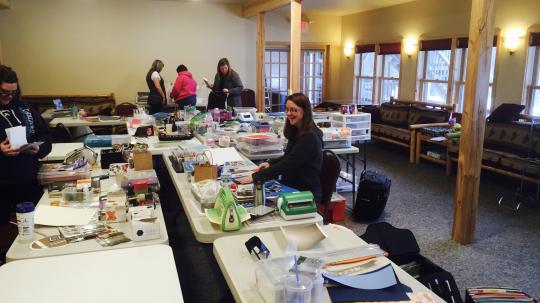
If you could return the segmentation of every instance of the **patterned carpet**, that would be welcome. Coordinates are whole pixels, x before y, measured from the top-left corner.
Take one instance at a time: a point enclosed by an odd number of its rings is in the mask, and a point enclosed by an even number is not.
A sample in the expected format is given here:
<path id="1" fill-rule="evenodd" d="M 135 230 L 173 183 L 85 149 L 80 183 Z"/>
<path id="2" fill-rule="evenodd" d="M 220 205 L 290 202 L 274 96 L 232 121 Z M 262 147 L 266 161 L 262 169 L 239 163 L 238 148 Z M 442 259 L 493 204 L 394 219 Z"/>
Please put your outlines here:
<path id="1" fill-rule="evenodd" d="M 489 173 L 483 172 L 481 180 L 475 241 L 472 245 L 462 246 L 451 240 L 451 232 L 453 221 L 453 211 L 456 171 L 449 178 L 445 174 L 444 167 L 432 163 L 409 164 L 407 150 L 398 148 L 382 143 L 369 143 L 368 148 L 368 169 L 378 171 L 390 177 L 392 181 L 391 193 L 386 209 L 378 221 L 385 221 L 397 227 L 410 229 L 414 234 L 421 249 L 421 253 L 443 268 L 453 274 L 462 296 L 466 287 L 477 286 L 511 286 L 521 288 L 535 298 L 540 300 L 540 209 L 532 205 L 522 205 L 517 212 L 498 205 L 499 197 L 504 196 L 503 202 L 510 206 L 515 202 L 514 193 L 520 182 L 513 179 Z M 354 222 L 349 211 L 344 224 L 360 235 L 364 233 L 367 223 Z M 344 194 L 347 198 L 348 207 L 352 207 L 350 194 Z"/>

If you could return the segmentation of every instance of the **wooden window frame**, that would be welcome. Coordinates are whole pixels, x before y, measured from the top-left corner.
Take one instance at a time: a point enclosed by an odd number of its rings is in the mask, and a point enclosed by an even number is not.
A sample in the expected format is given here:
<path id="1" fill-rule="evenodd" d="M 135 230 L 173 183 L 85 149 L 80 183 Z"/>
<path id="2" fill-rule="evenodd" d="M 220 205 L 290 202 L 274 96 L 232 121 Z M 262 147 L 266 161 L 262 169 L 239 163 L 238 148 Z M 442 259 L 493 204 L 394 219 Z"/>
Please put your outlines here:
<path id="1" fill-rule="evenodd" d="M 539 67 L 540 61 L 540 46 L 528 46 L 530 47 L 534 47 L 534 56 L 532 68 L 531 73 L 532 71 L 531 80 L 529 84 L 528 82 L 526 89 L 527 89 L 526 108 L 526 112 L 532 116 L 532 109 L 534 108 L 533 99 L 535 90 L 540 93 L 540 85 L 535 85 L 538 81 L 539 76 L 540 72 L 539 73 L 540 65 Z"/>
<path id="2" fill-rule="evenodd" d="M 327 101 L 328 97 L 328 76 L 330 56 L 330 43 L 314 43 L 306 42 L 301 44 L 301 52 L 305 50 L 310 50 L 323 51 L 323 71 L 322 94 L 322 98 L 321 102 Z M 290 57 L 290 46 L 289 42 L 273 41 L 267 41 L 265 47 L 265 51 L 269 49 L 286 49 Z M 287 88 L 289 94 L 290 92 L 290 84 L 289 82 Z M 289 75 L 290 69 L 290 63 L 287 64 Z M 301 64 L 303 64 L 303 58 L 301 58 Z"/>

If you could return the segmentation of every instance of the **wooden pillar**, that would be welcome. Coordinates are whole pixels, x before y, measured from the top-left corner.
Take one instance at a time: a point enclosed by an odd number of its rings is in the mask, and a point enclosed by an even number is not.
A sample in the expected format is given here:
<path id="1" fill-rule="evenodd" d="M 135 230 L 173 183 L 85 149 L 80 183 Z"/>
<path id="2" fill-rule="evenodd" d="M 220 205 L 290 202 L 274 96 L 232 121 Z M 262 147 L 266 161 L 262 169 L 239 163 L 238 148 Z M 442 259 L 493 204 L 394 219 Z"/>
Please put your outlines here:
<path id="1" fill-rule="evenodd" d="M 468 49 L 467 80 L 465 86 L 464 104 L 462 118 L 462 132 L 460 142 L 454 212 L 454 220 L 452 234 L 452 239 L 461 244 L 469 244 L 474 242 L 477 213 L 483 142 L 484 136 L 486 109 L 486 102 L 488 94 L 490 61 L 494 30 L 493 25 L 493 0 L 472 0 Z"/>
<path id="2" fill-rule="evenodd" d="M 291 50 L 290 48 L 289 88 L 291 93 L 300 92 L 300 67 L 301 45 L 301 0 L 292 0 L 291 3 L 291 25 L 290 34 L 291 32 L 290 44 Z"/>
<path id="3" fill-rule="evenodd" d="M 258 112 L 265 112 L 264 86 L 264 65 L 265 43 L 265 12 L 261 12 L 257 14 L 257 31 L 256 54 L 256 105 Z"/>

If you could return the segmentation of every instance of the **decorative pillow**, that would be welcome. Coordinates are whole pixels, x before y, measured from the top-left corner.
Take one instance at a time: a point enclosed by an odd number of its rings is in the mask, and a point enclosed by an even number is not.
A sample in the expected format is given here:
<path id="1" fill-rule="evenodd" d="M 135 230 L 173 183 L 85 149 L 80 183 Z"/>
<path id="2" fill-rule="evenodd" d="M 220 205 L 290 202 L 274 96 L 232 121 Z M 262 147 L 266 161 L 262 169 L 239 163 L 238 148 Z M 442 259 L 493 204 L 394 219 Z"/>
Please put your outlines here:
<path id="1" fill-rule="evenodd" d="M 449 115 L 448 111 L 444 110 L 437 109 L 415 108 L 411 108 L 409 115 L 408 122 L 409 125 L 418 124 L 439 123 L 448 121 Z"/>
<path id="2" fill-rule="evenodd" d="M 488 122 L 501 123 L 510 123 L 519 120 L 519 115 L 525 107 L 525 105 L 509 103 L 504 103 L 497 107 L 490 115 L 487 119 Z"/>
<path id="3" fill-rule="evenodd" d="M 395 126 L 406 127 L 407 125 L 409 113 L 410 105 L 399 105 L 395 104 L 383 103 L 380 107 L 380 118 L 383 123 Z"/>

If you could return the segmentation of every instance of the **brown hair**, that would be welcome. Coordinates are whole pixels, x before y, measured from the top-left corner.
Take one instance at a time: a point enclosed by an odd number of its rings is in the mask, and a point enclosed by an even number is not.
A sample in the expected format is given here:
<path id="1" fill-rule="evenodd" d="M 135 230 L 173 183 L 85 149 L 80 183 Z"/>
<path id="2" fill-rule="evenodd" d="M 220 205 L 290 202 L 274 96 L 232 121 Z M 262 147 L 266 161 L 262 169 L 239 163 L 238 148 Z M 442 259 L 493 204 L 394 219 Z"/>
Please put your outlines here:
<path id="1" fill-rule="evenodd" d="M 217 73 L 222 76 L 228 76 L 228 75 L 231 71 L 230 64 L 227 58 L 222 58 L 218 61 L 217 68 Z M 228 68 L 228 72 L 227 75 L 221 75 L 220 68 L 220 66 L 224 66 L 225 64 Z"/>
<path id="2" fill-rule="evenodd" d="M 162 61 L 158 59 L 157 59 L 155 60 L 154 60 L 149 71 L 149 72 L 158 71 L 156 72 L 160 73 L 164 66 L 164 65 Z"/>
<path id="3" fill-rule="evenodd" d="M 284 136 L 289 140 L 297 137 L 302 134 L 309 132 L 316 132 L 319 136 L 323 136 L 321 132 L 314 123 L 312 110 L 311 103 L 308 97 L 302 93 L 294 93 L 296 94 L 289 95 L 286 100 L 294 103 L 294 104 L 302 109 L 304 113 L 300 126 L 298 127 L 292 126 L 287 118 L 286 123 L 284 130 Z"/>

